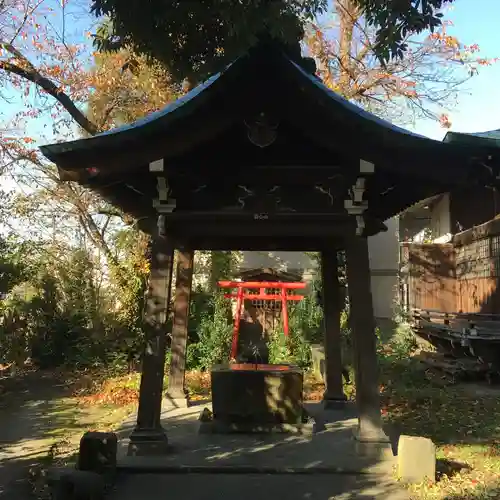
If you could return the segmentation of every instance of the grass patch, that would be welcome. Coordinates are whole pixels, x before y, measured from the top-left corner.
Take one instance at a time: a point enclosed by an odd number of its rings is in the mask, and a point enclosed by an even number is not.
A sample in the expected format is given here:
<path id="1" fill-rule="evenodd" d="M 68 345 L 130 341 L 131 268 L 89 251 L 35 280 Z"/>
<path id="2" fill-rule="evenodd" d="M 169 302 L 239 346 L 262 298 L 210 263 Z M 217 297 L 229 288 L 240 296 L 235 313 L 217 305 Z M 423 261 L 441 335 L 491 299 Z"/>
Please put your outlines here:
<path id="1" fill-rule="evenodd" d="M 500 389 L 474 390 L 474 386 L 458 385 L 441 373 L 426 368 L 417 360 L 390 349 L 386 346 L 379 350 L 381 373 L 382 412 L 385 420 L 403 434 L 427 436 L 437 444 L 438 470 L 438 482 L 412 485 L 409 489 L 412 499 L 429 500 L 464 500 L 500 498 L 500 395 Z M 75 461 L 79 438 L 87 430 L 115 430 L 137 403 L 140 375 L 136 373 L 121 375 L 102 372 L 68 374 L 60 373 L 71 389 L 70 396 L 58 398 L 46 412 L 45 450 L 49 449 L 50 464 Z M 190 370 L 186 375 L 186 386 L 193 401 L 210 400 L 210 373 Z M 324 386 L 322 380 L 312 373 L 306 373 L 304 381 L 304 398 L 310 401 L 319 401 L 323 398 Z M 354 396 L 354 385 L 346 385 L 346 393 L 351 400 Z"/>
<path id="2" fill-rule="evenodd" d="M 438 482 L 410 486 L 411 497 L 417 499 L 465 499 L 500 498 L 500 401 L 500 391 L 473 391 L 474 387 L 453 384 L 445 375 L 425 368 L 417 360 L 385 354 L 381 359 L 382 407 L 385 420 L 403 434 L 424 436 L 432 439 L 437 447 Z"/>
<path id="3" fill-rule="evenodd" d="M 404 349 L 395 350 L 386 344 L 379 349 L 381 376 L 382 411 L 385 420 L 403 434 L 427 436 L 437 444 L 438 464 L 438 482 L 410 486 L 411 498 L 426 500 L 454 500 L 500 498 L 500 391 L 480 391 L 476 393 L 466 386 L 453 384 L 451 379 L 439 372 L 425 369 L 420 362 L 404 354 Z M 115 422 L 126 416 L 118 414 L 115 421 L 112 413 L 125 409 L 129 412 L 137 402 L 140 378 L 139 374 L 112 376 L 100 373 L 82 376 L 74 383 L 75 393 L 89 418 L 99 423 L 99 430 L 112 429 Z M 211 395 L 209 372 L 191 371 L 186 373 L 186 386 L 192 401 L 209 400 Z M 314 373 L 306 373 L 304 381 L 304 396 L 307 401 L 318 401 L 323 398 L 324 382 Z M 347 398 L 354 399 L 354 385 L 346 385 Z M 91 417 L 92 408 L 98 413 Z M 80 422 L 86 422 L 80 415 Z M 104 410 L 111 412 L 106 416 Z"/>

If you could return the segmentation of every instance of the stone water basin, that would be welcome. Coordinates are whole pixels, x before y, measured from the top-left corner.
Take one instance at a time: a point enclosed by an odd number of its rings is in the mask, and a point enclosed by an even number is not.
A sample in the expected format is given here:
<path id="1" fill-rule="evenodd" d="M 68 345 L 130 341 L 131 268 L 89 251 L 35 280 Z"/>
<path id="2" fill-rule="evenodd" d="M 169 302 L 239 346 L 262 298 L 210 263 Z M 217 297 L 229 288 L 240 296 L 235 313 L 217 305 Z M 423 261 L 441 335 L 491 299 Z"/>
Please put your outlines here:
<path id="1" fill-rule="evenodd" d="M 229 425 L 242 425 L 268 426 L 285 424 L 294 425 L 301 425 L 303 417 L 303 371 L 296 366 L 284 364 L 260 364 L 239 363 L 235 364 L 213 366 L 211 374 L 213 419 L 217 422 Z"/>

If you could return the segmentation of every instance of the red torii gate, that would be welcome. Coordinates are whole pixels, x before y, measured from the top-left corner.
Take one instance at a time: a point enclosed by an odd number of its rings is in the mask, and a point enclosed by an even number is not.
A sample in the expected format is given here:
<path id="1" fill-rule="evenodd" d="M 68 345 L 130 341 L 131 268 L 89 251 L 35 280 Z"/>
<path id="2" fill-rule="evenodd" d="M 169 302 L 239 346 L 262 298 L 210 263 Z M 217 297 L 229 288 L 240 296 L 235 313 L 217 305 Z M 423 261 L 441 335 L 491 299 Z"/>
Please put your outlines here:
<path id="1" fill-rule="evenodd" d="M 236 293 L 225 293 L 223 297 L 232 299 L 236 297 L 236 307 L 231 352 L 231 360 L 236 358 L 242 305 L 244 299 L 259 300 L 270 300 L 281 301 L 282 305 L 282 314 L 284 334 L 287 338 L 289 334 L 289 325 L 287 305 L 288 301 L 299 301 L 303 299 L 304 295 L 294 295 L 288 294 L 288 290 L 296 290 L 306 288 L 306 284 L 299 282 L 255 282 L 219 281 L 219 287 L 224 288 L 238 289 Z M 250 289 L 260 288 L 259 294 L 252 294 L 244 291 L 245 288 Z M 279 294 L 269 294 L 265 292 L 269 288 L 281 290 Z"/>

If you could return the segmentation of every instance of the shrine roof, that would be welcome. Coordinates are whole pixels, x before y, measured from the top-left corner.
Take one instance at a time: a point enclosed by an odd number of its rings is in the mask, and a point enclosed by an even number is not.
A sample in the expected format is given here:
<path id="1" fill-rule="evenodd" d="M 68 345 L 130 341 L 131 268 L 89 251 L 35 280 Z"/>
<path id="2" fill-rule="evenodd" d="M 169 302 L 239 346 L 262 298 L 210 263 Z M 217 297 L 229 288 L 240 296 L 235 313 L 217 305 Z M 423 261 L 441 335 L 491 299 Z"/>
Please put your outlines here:
<path id="1" fill-rule="evenodd" d="M 356 104 L 346 99 L 342 96 L 332 90 L 327 86 L 317 76 L 307 72 L 296 63 L 288 59 L 288 60 L 304 78 L 308 80 L 332 100 L 336 105 L 344 107 L 347 111 L 357 116 L 362 119 L 372 122 L 378 126 L 391 130 L 395 132 L 420 139 L 429 140 L 433 140 L 398 126 L 371 113 L 365 110 Z"/>
<path id="2" fill-rule="evenodd" d="M 471 133 L 455 132 L 451 131 L 447 133 L 444 139 L 444 143 L 458 143 L 495 148 L 500 147 L 500 129 L 483 132 Z"/>
<path id="3" fill-rule="evenodd" d="M 319 231 L 322 218 L 312 215 L 316 209 L 327 218 L 345 217 L 344 205 L 331 208 L 349 195 L 358 178 L 362 164 L 373 170 L 367 177 L 362 199 L 369 204 L 365 215 L 372 217 L 373 232 L 381 230 L 383 221 L 401 212 L 418 201 L 450 190 L 459 186 L 499 184 L 500 157 L 490 147 L 497 142 L 489 137 L 450 133 L 445 141 L 436 141 L 401 128 L 366 111 L 328 88 L 312 71 L 307 62 L 276 43 L 267 41 L 258 43 L 220 72 L 164 108 L 137 121 L 88 138 L 40 147 L 42 153 L 57 165 L 61 180 L 72 180 L 91 188 L 112 204 L 139 220 L 151 220 L 156 217 L 159 192 L 158 175 L 150 167 L 160 160 L 163 180 L 176 204 L 175 212 L 168 215 L 171 220 L 178 218 L 178 226 L 202 233 L 209 230 L 202 217 L 185 224 L 180 218 L 240 206 L 241 188 L 247 186 L 262 203 L 276 195 L 269 194 L 282 185 L 283 191 L 279 202 L 285 207 L 289 201 L 299 215 L 294 215 L 294 221 L 303 216 L 315 221 L 313 225 L 303 222 L 305 232 Z M 278 229 L 285 231 L 285 225 L 276 222 Z M 328 206 L 323 204 L 323 199 L 332 200 Z M 243 231 L 235 221 L 233 228 Z"/>
<path id="4" fill-rule="evenodd" d="M 145 141 L 167 136 L 172 133 L 183 120 L 194 122 L 200 119 L 202 109 L 208 110 L 211 100 L 214 123 L 217 112 L 228 114 L 235 112 L 229 104 L 223 109 L 222 96 L 231 94 L 235 96 L 231 103 L 244 101 L 250 88 L 261 80 L 266 78 L 286 93 L 287 87 L 299 91 L 303 107 L 308 106 L 317 112 L 321 125 L 328 123 L 330 128 L 342 126 L 357 131 L 357 139 L 361 142 L 372 142 L 372 148 L 384 149 L 397 147 L 418 148 L 420 154 L 456 152 L 457 145 L 455 140 L 443 143 L 406 130 L 370 113 L 331 90 L 316 76 L 307 71 L 276 45 L 258 44 L 217 74 L 162 109 L 136 121 L 87 138 L 42 146 L 41 151 L 47 158 L 63 168 L 75 169 L 93 167 L 107 169 L 105 156 L 115 151 L 136 148 L 138 141 Z M 281 108 L 293 107 L 294 103 L 285 97 L 281 102 Z M 151 150 L 151 158 L 145 158 L 147 152 L 142 153 L 141 163 L 156 160 Z M 199 132 L 193 130 L 190 145 Z M 210 112 L 203 116 L 204 121 L 210 120 Z M 166 155 L 170 153 L 171 148 L 165 146 Z M 124 162 L 133 161 L 125 155 Z M 280 89 L 274 89 L 276 95 L 280 95 Z M 306 119 L 302 116 L 297 116 L 297 120 Z"/>
<path id="5" fill-rule="evenodd" d="M 300 282 L 303 280 L 302 276 L 298 273 L 291 272 L 273 269 L 271 268 L 255 268 L 253 269 L 249 269 L 242 271 L 240 271 L 239 276 L 243 281 L 267 281 L 271 282 L 273 281 L 277 282 L 281 281 L 286 282 Z"/>

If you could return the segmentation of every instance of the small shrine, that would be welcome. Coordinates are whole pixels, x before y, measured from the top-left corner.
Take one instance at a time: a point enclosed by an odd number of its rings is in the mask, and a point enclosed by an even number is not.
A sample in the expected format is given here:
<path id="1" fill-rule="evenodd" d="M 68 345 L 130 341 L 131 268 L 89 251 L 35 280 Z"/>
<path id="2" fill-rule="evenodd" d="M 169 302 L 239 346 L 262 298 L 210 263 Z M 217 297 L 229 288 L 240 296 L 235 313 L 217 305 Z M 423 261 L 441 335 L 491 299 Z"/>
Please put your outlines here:
<path id="1" fill-rule="evenodd" d="M 240 281 L 219 281 L 219 288 L 232 290 L 232 292 L 223 294 L 225 298 L 232 299 L 234 305 L 233 310 L 234 324 L 231 356 L 232 360 L 245 362 L 268 363 L 267 346 L 269 336 L 276 328 L 281 327 L 286 338 L 289 334 L 288 303 L 302 300 L 305 296 L 297 294 L 297 290 L 304 290 L 307 285 L 301 281 L 299 276 L 269 269 L 257 269 L 246 271 L 240 274 Z"/>
<path id="2" fill-rule="evenodd" d="M 288 47 L 266 36 L 228 67 L 165 108 L 135 122 L 89 138 L 43 146 L 42 153 L 57 166 L 62 181 L 74 181 L 95 191 L 123 212 L 136 219 L 140 228 L 151 236 L 151 273 L 145 313 L 149 327 L 146 333 L 137 422 L 130 438 L 130 453 L 138 454 L 167 451 L 168 430 L 161 425 L 167 318 L 175 251 L 178 257 L 172 340 L 172 364 L 166 395 L 176 405 L 187 404 L 184 383 L 188 317 L 194 254 L 197 250 L 220 250 L 315 251 L 321 253 L 325 334 L 326 380 L 325 404 L 344 404 L 340 342 L 340 316 L 343 305 L 340 299 L 337 260 L 338 251 L 345 250 L 350 307 L 358 421 L 356 438 L 363 442 L 387 442 L 381 419 L 376 344 L 367 238 L 387 229 L 384 221 L 425 198 L 459 187 L 476 185 L 498 187 L 499 153 L 484 145 L 434 141 L 398 127 L 367 112 L 326 87 L 316 75 L 314 61 L 302 57 L 299 46 Z"/>
<path id="3" fill-rule="evenodd" d="M 235 281 L 220 281 L 219 286 L 232 292 L 223 294 L 225 298 L 235 301 L 234 314 L 234 325 L 230 361 L 227 365 L 213 367 L 211 375 L 213 418 L 210 429 L 213 432 L 261 432 L 265 430 L 290 430 L 290 425 L 299 430 L 305 416 L 302 403 L 303 383 L 303 372 L 296 367 L 283 364 L 269 364 L 268 346 L 269 335 L 279 324 L 286 341 L 289 336 L 289 325 L 288 308 L 289 302 L 301 301 L 305 297 L 294 292 L 306 289 L 306 284 L 299 281 L 289 281 L 290 277 L 269 270 L 261 271 L 256 270 L 244 272 L 245 280 Z"/>

